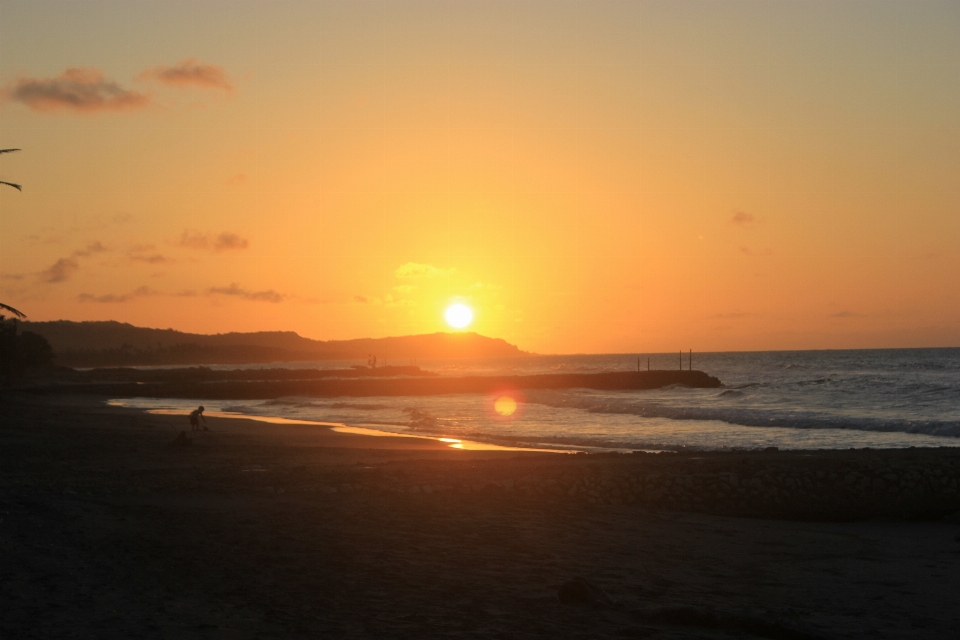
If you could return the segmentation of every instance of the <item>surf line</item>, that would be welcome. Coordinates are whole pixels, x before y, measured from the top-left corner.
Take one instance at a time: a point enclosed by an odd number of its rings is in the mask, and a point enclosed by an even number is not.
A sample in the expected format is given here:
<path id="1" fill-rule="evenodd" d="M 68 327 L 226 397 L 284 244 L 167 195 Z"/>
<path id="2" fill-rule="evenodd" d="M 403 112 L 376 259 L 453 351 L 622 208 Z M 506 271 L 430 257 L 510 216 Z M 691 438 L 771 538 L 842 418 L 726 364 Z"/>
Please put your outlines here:
<path id="1" fill-rule="evenodd" d="M 267 416 L 259 416 L 232 412 L 214 411 L 205 411 L 204 415 L 212 417 L 231 419 L 246 419 L 274 424 L 306 425 L 323 426 L 339 433 L 377 437 L 394 437 L 419 439 L 440 442 L 453 449 L 479 451 L 505 451 L 572 454 L 576 450 L 564 450 L 540 448 L 511 447 L 453 438 L 398 433 L 368 428 L 350 426 L 342 423 L 316 421 Z M 189 415 L 190 410 L 170 409 L 145 409 L 147 413 L 159 415 Z"/>

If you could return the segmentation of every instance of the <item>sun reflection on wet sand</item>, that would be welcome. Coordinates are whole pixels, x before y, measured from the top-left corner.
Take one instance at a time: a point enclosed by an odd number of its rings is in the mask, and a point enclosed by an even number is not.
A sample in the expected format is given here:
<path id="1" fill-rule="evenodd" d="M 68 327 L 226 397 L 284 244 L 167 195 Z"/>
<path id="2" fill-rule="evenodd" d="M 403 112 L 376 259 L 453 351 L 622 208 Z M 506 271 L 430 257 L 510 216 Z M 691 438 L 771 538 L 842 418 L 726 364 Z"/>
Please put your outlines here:
<path id="1" fill-rule="evenodd" d="M 366 428 L 349 426 L 341 423 L 325 422 L 266 416 L 260 416 L 227 412 L 205 411 L 204 416 L 233 419 L 246 419 L 274 424 L 292 424 L 324 426 L 338 433 L 378 437 L 388 437 L 411 438 L 444 443 L 452 449 L 478 451 L 517 451 L 551 453 L 577 453 L 572 450 L 565 450 L 517 447 L 504 446 L 451 438 L 398 433 Z M 189 415 L 190 411 L 178 409 L 147 409 L 146 413 L 161 415 Z M 115 406 L 125 406 L 115 401 L 108 401 Z"/>

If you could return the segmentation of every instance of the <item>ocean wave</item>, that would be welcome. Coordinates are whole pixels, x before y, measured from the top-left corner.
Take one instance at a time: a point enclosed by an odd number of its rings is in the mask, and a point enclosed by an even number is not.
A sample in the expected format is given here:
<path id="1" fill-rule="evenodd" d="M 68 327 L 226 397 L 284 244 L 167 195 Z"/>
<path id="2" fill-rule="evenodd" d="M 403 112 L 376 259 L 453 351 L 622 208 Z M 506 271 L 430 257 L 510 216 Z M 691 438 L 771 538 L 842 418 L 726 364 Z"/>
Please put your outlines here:
<path id="1" fill-rule="evenodd" d="M 746 383 L 734 386 L 730 386 L 724 385 L 726 389 L 737 390 L 742 390 L 757 387 L 763 387 L 770 386 L 766 383 L 750 382 L 752 383 Z"/>
<path id="2" fill-rule="evenodd" d="M 372 411 L 387 410 L 393 408 L 389 406 L 382 404 L 359 403 L 341 402 L 336 402 L 325 406 L 335 409 L 352 409 Z"/>
<path id="3" fill-rule="evenodd" d="M 372 411 L 385 410 L 394 408 L 385 404 L 350 402 L 331 402 L 301 397 L 284 397 L 265 401 L 259 404 L 263 407 L 281 407 L 304 408 L 339 409 L 350 409 Z"/>
<path id="4" fill-rule="evenodd" d="M 868 416 L 833 415 L 811 411 L 784 410 L 729 406 L 679 406 L 656 402 L 641 402 L 551 393 L 536 393 L 528 395 L 526 401 L 557 408 L 578 409 L 595 414 L 617 414 L 634 415 L 647 418 L 664 418 L 674 420 L 710 420 L 751 427 L 774 427 L 798 429 L 843 429 L 882 432 L 899 432 L 937 436 L 960 437 L 960 420 L 914 419 L 883 418 Z"/>

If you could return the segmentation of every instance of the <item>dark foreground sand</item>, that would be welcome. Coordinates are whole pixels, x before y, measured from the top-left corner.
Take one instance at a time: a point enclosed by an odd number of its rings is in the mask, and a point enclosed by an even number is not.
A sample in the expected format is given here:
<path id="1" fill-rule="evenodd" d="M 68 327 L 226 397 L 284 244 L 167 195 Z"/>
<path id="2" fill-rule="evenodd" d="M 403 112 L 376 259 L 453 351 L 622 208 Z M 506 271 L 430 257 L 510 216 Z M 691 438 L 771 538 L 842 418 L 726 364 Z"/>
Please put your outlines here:
<path id="1" fill-rule="evenodd" d="M 857 452 L 597 456 L 455 451 L 430 441 L 341 435 L 316 427 L 211 418 L 212 432 L 197 434 L 189 447 L 170 444 L 186 419 L 106 407 L 88 398 L 6 396 L 0 397 L 0 638 L 281 638 L 296 637 L 450 638 L 605 637 L 670 638 L 957 638 L 960 627 L 960 554 L 957 481 L 960 459 L 955 451 Z M 579 576 L 601 591 L 565 589 L 589 602 L 561 604 L 557 588 Z"/>

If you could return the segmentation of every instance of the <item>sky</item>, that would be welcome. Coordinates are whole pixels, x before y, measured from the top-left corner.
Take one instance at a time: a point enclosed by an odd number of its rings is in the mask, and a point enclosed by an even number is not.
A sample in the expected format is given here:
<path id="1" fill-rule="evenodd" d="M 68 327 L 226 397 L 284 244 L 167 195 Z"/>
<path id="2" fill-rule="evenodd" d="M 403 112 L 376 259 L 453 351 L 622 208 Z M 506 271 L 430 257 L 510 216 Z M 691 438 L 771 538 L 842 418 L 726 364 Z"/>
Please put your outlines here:
<path id="1" fill-rule="evenodd" d="M 450 331 L 443 311 L 457 301 L 475 310 L 470 329 L 540 353 L 636 352 L 959 346 L 960 337 L 960 3 L 953 1 L 522 1 L 178 2 L 0 0 L 0 147 L 23 151 L 0 155 L 0 179 L 24 185 L 0 190 L 0 301 L 24 311 L 31 320 L 114 320 L 193 332 L 288 330 L 323 340 Z"/>

